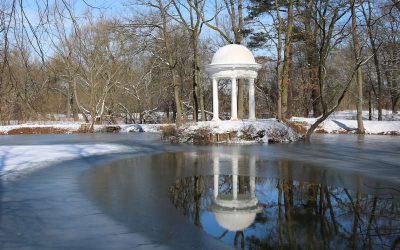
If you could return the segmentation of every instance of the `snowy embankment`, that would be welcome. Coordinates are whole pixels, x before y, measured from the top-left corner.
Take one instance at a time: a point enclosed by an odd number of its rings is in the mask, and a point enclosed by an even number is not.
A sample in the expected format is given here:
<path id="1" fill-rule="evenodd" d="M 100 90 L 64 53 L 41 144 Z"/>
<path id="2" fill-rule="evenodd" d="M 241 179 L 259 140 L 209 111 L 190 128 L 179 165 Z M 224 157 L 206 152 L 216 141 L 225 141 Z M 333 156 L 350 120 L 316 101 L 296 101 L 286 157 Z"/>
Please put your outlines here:
<path id="1" fill-rule="evenodd" d="M 97 155 L 128 152 L 133 151 L 131 147 L 123 145 L 119 145 L 107 143 L 97 143 L 93 144 L 67 144 L 45 145 L 14 145 L 0 146 L 0 175 L 1 181 L 9 181 L 38 169 L 63 161 L 87 157 Z"/>
<path id="2" fill-rule="evenodd" d="M 372 116 L 372 120 L 368 120 L 368 112 L 363 110 L 363 122 L 365 129 L 366 134 L 387 135 L 400 135 L 400 114 L 393 114 L 389 111 L 383 110 L 383 121 L 377 121 L 377 112 L 374 112 Z M 321 124 L 319 126 L 316 130 L 317 133 L 331 133 L 336 134 L 351 133 L 355 133 L 357 129 L 356 111 L 340 111 L 333 114 Z M 298 127 L 302 127 L 304 131 L 309 128 L 318 118 L 291 117 L 290 122 Z"/>
<path id="3" fill-rule="evenodd" d="M 88 126 L 87 124 L 83 124 L 79 122 L 33 122 L 24 124 L 5 126 L 0 126 L 0 135 L 15 134 L 63 134 L 85 132 L 85 130 Z M 166 124 L 123 124 L 119 125 L 94 125 L 94 132 L 159 132 L 161 127 L 166 126 Z"/>
<path id="4" fill-rule="evenodd" d="M 233 121 L 211 121 L 192 123 L 186 123 L 168 135 L 163 130 L 163 135 L 174 142 L 183 143 L 194 143 L 196 144 L 221 142 L 228 143 L 251 143 L 258 142 L 263 143 L 288 142 L 292 142 L 300 139 L 300 137 L 289 127 L 284 124 L 279 122 L 275 119 L 267 119 L 252 121 L 247 120 Z"/>

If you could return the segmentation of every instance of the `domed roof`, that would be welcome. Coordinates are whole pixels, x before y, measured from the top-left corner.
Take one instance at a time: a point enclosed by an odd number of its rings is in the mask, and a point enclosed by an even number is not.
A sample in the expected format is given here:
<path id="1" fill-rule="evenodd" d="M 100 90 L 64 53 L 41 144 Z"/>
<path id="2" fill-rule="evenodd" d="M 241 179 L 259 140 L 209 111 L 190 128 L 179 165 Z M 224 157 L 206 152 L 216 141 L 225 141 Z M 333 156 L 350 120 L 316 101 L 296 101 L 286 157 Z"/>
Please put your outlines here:
<path id="1" fill-rule="evenodd" d="M 256 64 L 255 59 L 252 53 L 249 49 L 242 45 L 234 44 L 230 44 L 225 46 L 224 46 L 217 50 L 217 51 L 214 55 L 212 60 L 211 65 L 222 64 L 237 64 L 241 65 L 252 64 Z"/>
<path id="2" fill-rule="evenodd" d="M 243 230 L 251 225 L 254 221 L 256 216 L 256 212 L 215 212 L 215 218 L 219 225 L 228 230 L 233 231 L 239 231 Z"/>

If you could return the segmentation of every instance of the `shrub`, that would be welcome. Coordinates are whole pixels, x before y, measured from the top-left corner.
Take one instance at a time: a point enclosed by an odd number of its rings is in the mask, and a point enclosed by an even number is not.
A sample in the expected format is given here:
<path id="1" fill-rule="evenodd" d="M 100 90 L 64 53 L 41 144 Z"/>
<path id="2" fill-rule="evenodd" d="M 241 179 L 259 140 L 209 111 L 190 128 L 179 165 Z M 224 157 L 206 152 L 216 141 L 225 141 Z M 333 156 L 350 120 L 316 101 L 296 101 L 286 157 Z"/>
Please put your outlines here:
<path id="1" fill-rule="evenodd" d="M 173 125 L 167 125 L 169 126 L 165 126 L 161 127 L 161 135 L 163 139 L 170 139 L 177 136 L 177 130 L 175 126 Z"/>
<path id="2" fill-rule="evenodd" d="M 115 133 L 120 131 L 121 129 L 121 127 L 119 126 L 107 126 L 103 128 L 102 131 L 102 132 L 111 133 Z"/>
<path id="3" fill-rule="evenodd" d="M 255 127 L 254 126 L 250 124 L 243 127 L 240 132 L 241 132 L 240 139 L 244 140 L 248 140 L 249 141 L 254 140 L 257 135 L 257 131 Z"/>

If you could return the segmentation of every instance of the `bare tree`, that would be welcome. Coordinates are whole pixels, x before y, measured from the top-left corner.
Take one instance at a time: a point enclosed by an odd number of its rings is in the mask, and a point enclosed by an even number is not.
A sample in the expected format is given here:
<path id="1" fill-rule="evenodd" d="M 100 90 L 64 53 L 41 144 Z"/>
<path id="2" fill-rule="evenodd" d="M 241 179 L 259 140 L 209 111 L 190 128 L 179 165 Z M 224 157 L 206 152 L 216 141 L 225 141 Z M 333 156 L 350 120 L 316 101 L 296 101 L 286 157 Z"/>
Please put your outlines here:
<path id="1" fill-rule="evenodd" d="M 171 31 L 170 22 L 170 16 L 168 11 L 172 4 L 172 1 L 155 0 L 153 1 L 138 1 L 138 4 L 145 6 L 151 9 L 156 11 L 156 17 L 152 20 L 139 20 L 130 23 L 129 26 L 140 28 L 147 28 L 151 31 L 145 34 L 151 33 L 155 29 L 159 31 L 161 37 L 160 38 L 163 49 L 165 53 L 165 58 L 160 58 L 167 66 L 171 75 L 174 94 L 174 98 L 176 111 L 176 124 L 179 126 L 182 122 L 182 105 L 181 90 L 182 84 L 179 79 L 176 69 L 177 62 L 174 56 L 174 52 L 172 47 L 172 43 L 170 35 Z"/>
<path id="2" fill-rule="evenodd" d="M 205 112 L 204 101 L 203 87 L 201 83 L 200 58 L 199 45 L 200 39 L 200 35 L 202 30 L 203 24 L 200 13 L 204 12 L 205 0 L 186 0 L 186 4 L 181 2 L 177 0 L 173 0 L 173 4 L 181 22 L 189 33 L 192 48 L 193 60 L 192 64 L 193 84 L 192 92 L 193 104 L 193 113 L 194 121 L 198 121 L 198 112 L 200 106 L 201 114 L 201 118 L 204 122 L 206 118 Z"/>
<path id="3" fill-rule="evenodd" d="M 362 70 L 360 66 L 357 70 L 357 75 L 356 79 L 357 85 L 357 121 L 358 127 L 357 131 L 360 135 L 365 133 L 365 131 L 362 118 L 363 104 L 363 85 Z M 352 28 L 353 48 L 355 60 L 356 63 L 360 61 L 361 54 L 361 50 L 359 44 L 357 30 L 357 26 L 356 5 L 356 1 L 352 0 L 351 3 Z"/>
<path id="4" fill-rule="evenodd" d="M 382 96 L 383 86 L 381 70 L 380 65 L 379 52 L 380 44 L 377 44 L 377 40 L 376 37 L 377 33 L 376 29 L 374 25 L 375 21 L 373 15 L 372 9 L 373 7 L 370 0 L 366 0 L 367 6 L 361 5 L 363 15 L 365 19 L 365 23 L 367 28 L 368 37 L 373 55 L 376 74 L 377 80 L 377 86 L 378 88 L 376 92 L 376 97 L 378 105 L 378 120 L 381 121 L 382 119 Z"/>

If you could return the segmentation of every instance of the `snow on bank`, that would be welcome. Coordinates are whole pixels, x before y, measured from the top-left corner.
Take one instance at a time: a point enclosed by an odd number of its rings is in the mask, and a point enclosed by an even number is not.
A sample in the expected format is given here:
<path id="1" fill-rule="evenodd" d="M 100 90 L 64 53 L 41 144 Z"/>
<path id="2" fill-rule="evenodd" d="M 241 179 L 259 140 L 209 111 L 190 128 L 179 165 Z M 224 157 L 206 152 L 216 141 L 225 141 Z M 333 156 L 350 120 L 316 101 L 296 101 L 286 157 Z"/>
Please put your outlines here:
<path id="1" fill-rule="evenodd" d="M 0 146 L 0 177 L 2 181 L 7 181 L 15 179 L 20 176 L 61 161 L 76 159 L 91 156 L 105 154 L 129 152 L 133 150 L 130 146 L 103 143 L 99 143 L 97 144 L 69 144 L 47 145 L 30 145 Z"/>
<path id="2" fill-rule="evenodd" d="M 4 126 L 0 126 L 0 134 L 24 134 L 27 129 L 33 130 L 38 129 L 36 130 L 43 129 L 49 131 L 50 134 L 52 130 L 53 132 L 58 129 L 58 133 L 78 133 L 81 129 L 82 123 L 76 122 L 30 122 L 30 123 L 15 125 Z M 169 124 L 118 124 L 114 125 L 95 125 L 94 128 L 95 132 L 102 132 L 108 130 L 106 129 L 112 127 L 116 128 L 120 128 L 119 132 L 151 132 L 155 133 L 160 132 L 160 128 Z"/>
<path id="3" fill-rule="evenodd" d="M 230 120 L 214 122 L 216 121 L 211 121 L 192 123 L 186 123 L 179 128 L 180 133 L 185 137 L 189 136 L 197 132 L 195 131 L 204 130 L 213 135 L 220 134 L 236 133 L 235 138 L 224 142 L 237 143 L 246 143 L 250 141 L 257 142 L 290 142 L 298 140 L 299 136 L 290 128 L 284 124 L 279 122 L 275 119 L 267 119 L 259 120 L 261 119 L 253 121 L 247 120 L 230 121 Z"/>
<path id="4" fill-rule="evenodd" d="M 120 132 L 144 132 L 159 133 L 162 127 L 167 126 L 172 124 L 125 124 L 121 125 L 116 125 L 122 128 L 121 129 Z"/>
<path id="5" fill-rule="evenodd" d="M 357 120 L 339 119 L 335 119 L 330 117 L 318 126 L 317 130 L 318 132 L 327 133 L 351 133 L 356 132 L 357 128 Z M 400 135 L 400 121 L 375 121 L 363 120 L 364 125 L 366 134 L 371 134 L 394 135 L 396 134 Z M 290 121 L 298 124 L 300 123 L 304 124 L 305 128 L 307 129 L 317 120 L 315 118 L 291 117 Z"/>
<path id="6" fill-rule="evenodd" d="M 355 110 L 345 110 L 341 111 L 338 111 L 331 114 L 329 118 L 331 119 L 348 120 L 356 120 L 357 118 L 357 111 Z M 400 113 L 393 113 L 392 111 L 383 109 L 382 112 L 382 117 L 384 121 L 400 121 Z M 373 110 L 371 116 L 372 120 L 378 120 L 378 110 Z M 363 120 L 368 120 L 369 116 L 369 111 L 364 110 L 362 113 Z"/>
<path id="7" fill-rule="evenodd" d="M 8 134 L 10 131 L 20 129 L 34 129 L 38 128 L 53 129 L 57 129 L 64 130 L 67 132 L 71 133 L 75 132 L 79 130 L 81 126 L 81 123 L 65 123 L 60 122 L 56 123 L 48 123 L 44 124 L 36 123 L 30 123 L 15 125 L 4 126 L 0 126 L 0 134 Z"/>

